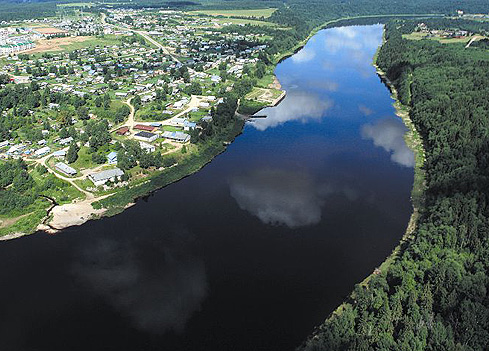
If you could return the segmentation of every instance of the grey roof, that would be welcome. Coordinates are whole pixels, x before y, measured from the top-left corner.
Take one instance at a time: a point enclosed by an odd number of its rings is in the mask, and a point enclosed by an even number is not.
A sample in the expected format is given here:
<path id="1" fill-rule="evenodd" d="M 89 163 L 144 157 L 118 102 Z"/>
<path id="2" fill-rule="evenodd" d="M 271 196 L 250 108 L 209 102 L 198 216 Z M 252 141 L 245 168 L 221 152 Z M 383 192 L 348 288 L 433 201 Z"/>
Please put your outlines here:
<path id="1" fill-rule="evenodd" d="M 166 131 L 163 133 L 163 137 L 166 138 L 185 142 L 189 140 L 190 139 L 190 135 L 187 134 L 179 131 L 175 131 L 171 132 L 170 131 Z"/>
<path id="2" fill-rule="evenodd" d="M 66 151 L 64 150 L 57 150 L 59 151 L 54 151 L 52 154 L 52 156 L 64 156 L 66 155 Z"/>
<path id="3" fill-rule="evenodd" d="M 115 169 L 111 169 L 92 174 L 91 173 L 89 177 L 95 182 L 97 182 L 107 180 L 115 177 L 119 177 L 123 175 L 124 173 L 121 169 L 117 168 L 113 168 Z"/>
<path id="4" fill-rule="evenodd" d="M 111 152 L 107 155 L 108 160 L 109 159 L 113 159 L 117 158 L 117 152 L 113 151 Z"/>
<path id="5" fill-rule="evenodd" d="M 78 172 L 73 168 L 64 163 L 60 162 L 58 163 L 56 163 L 55 167 L 61 171 L 65 173 L 71 175 L 71 174 L 75 174 Z"/>
<path id="6" fill-rule="evenodd" d="M 71 136 L 60 140 L 59 141 L 60 144 L 66 144 L 72 142 L 74 140 L 73 137 L 72 138 Z"/>

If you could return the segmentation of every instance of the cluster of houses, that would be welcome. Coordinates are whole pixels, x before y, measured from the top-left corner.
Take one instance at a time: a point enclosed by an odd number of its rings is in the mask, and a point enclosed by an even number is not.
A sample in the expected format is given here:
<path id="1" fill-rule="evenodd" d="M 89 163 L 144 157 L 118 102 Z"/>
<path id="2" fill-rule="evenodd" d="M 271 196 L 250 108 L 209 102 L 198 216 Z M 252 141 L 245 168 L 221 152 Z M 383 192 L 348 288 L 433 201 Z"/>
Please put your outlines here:
<path id="1" fill-rule="evenodd" d="M 8 141 L 2 141 L 0 143 L 1 157 L 18 158 L 22 156 L 26 156 L 32 158 L 39 158 L 48 155 L 58 160 L 58 161 L 53 167 L 59 172 L 67 176 L 74 177 L 78 173 L 76 169 L 63 162 L 66 155 L 66 150 L 57 150 L 51 153 L 51 148 L 47 146 L 43 146 L 35 151 L 26 144 L 12 144 Z M 117 167 L 99 172 L 95 172 L 87 176 L 92 181 L 95 186 L 99 186 L 104 184 L 108 181 L 114 181 L 125 173 Z M 117 152 L 111 152 L 107 157 L 107 164 L 112 165 L 117 164 Z M 155 146 L 141 142 L 141 148 L 150 152 L 155 152 Z M 73 140 L 72 138 L 66 138 L 59 141 L 60 145 L 65 145 Z"/>
<path id="2" fill-rule="evenodd" d="M 101 186 L 105 184 L 109 181 L 115 181 L 124 175 L 124 172 L 120 169 L 116 167 L 114 168 L 105 170 L 98 172 L 90 173 L 87 178 L 92 181 L 95 186 Z M 77 172 L 74 168 L 70 166 L 63 162 L 59 162 L 55 164 L 55 169 L 65 175 L 72 176 L 76 176 Z"/>
<path id="3" fill-rule="evenodd" d="M 172 131 L 158 130 L 163 124 L 156 122 L 155 123 L 145 124 L 136 124 L 133 128 L 135 131 L 134 138 L 140 141 L 141 147 L 151 152 L 152 145 L 148 144 L 155 141 L 161 137 L 173 141 L 183 143 L 190 141 L 190 135 L 181 131 Z M 179 117 L 169 120 L 173 122 L 170 125 L 184 128 L 184 130 L 188 131 L 197 127 L 196 122 L 191 122 L 185 118 L 177 118 Z M 117 135 L 129 135 L 130 133 L 129 127 L 124 126 L 115 131 Z"/>
<path id="4" fill-rule="evenodd" d="M 171 92 L 163 114 L 173 115 L 173 110 L 180 110 L 188 101 L 182 93 L 182 85 L 189 85 L 181 79 L 154 79 L 163 76 L 169 77 L 171 71 L 180 67 L 182 63 L 174 61 L 161 51 L 144 46 L 138 42 L 130 43 L 121 41 L 117 44 L 77 50 L 75 55 L 68 52 L 50 53 L 50 57 L 27 60 L 22 60 L 15 56 L 7 58 L 8 63 L 1 68 L 8 73 L 27 78 L 21 82 L 27 82 L 31 79 L 37 81 L 41 89 L 48 87 L 54 92 L 72 94 L 83 97 L 87 94 L 101 95 L 113 90 L 116 99 L 125 100 L 131 95 L 138 94 L 145 105 L 156 99 L 156 90 L 163 86 L 170 86 Z M 109 20 L 122 21 L 132 17 L 134 28 L 147 30 L 159 40 L 159 34 L 164 34 L 161 38 L 164 44 L 179 50 L 181 55 L 189 57 L 185 64 L 188 65 L 200 63 L 205 71 L 215 68 L 222 62 L 226 62 L 228 66 L 228 74 L 241 77 L 244 67 L 257 61 L 252 55 L 258 51 L 265 49 L 267 45 L 243 46 L 241 41 L 254 39 L 253 34 L 245 36 L 234 33 L 224 33 L 201 26 L 209 26 L 209 19 L 193 16 L 185 16 L 177 12 L 159 12 L 155 14 L 148 14 L 138 10 L 109 10 L 108 16 Z M 92 31 L 114 32 L 116 27 L 97 21 L 92 15 L 77 19 L 61 20 L 49 23 L 52 27 L 70 33 L 75 33 L 78 28 L 88 28 Z M 214 73 L 199 72 L 195 70 L 189 70 L 191 81 L 220 83 L 222 78 Z M 70 68 L 71 72 L 68 76 L 61 73 L 47 72 L 40 76 L 30 77 L 29 72 L 37 65 L 41 65 L 47 71 L 51 66 Z M 111 72 L 110 89 L 107 83 L 107 72 Z M 133 33 L 128 30 L 121 30 L 124 34 Z M 122 71 L 121 77 L 114 73 Z M 210 106 L 198 106 L 205 109 Z"/>
<path id="5" fill-rule="evenodd" d="M 88 94 L 97 95 L 109 93 L 117 99 L 123 100 L 138 95 L 144 105 L 152 103 L 163 89 L 167 98 L 158 101 L 156 113 L 163 115 L 179 114 L 190 102 L 186 88 L 193 82 L 199 82 L 206 96 L 190 113 L 203 109 L 204 114 L 223 100 L 215 97 L 222 79 L 216 68 L 225 61 L 228 75 L 241 77 L 244 67 L 257 63 L 256 53 L 265 49 L 266 45 L 258 44 L 260 35 L 240 35 L 236 33 L 224 33 L 218 30 L 223 24 L 213 23 L 212 19 L 186 15 L 171 11 L 161 11 L 151 14 L 138 10 L 116 10 L 108 9 L 108 21 L 131 22 L 131 28 L 145 31 L 176 54 L 183 57 L 182 62 L 169 56 L 164 50 L 156 49 L 129 38 L 114 41 L 113 45 L 104 45 L 67 52 L 53 52 L 36 58 L 11 55 L 35 47 L 34 40 L 57 35 L 94 35 L 99 34 L 132 36 L 133 32 L 100 21 L 91 15 L 78 18 L 63 19 L 46 22 L 43 30 L 38 27 L 16 31 L 0 29 L 0 54 L 9 53 L 2 70 L 37 82 L 40 89 L 47 88 L 51 91 L 84 97 Z M 158 122 L 136 124 L 133 128 L 121 127 L 114 132 L 118 135 L 130 135 L 139 142 L 140 148 L 152 153 L 157 149 L 152 143 L 161 138 L 178 143 L 190 142 L 190 131 L 198 127 L 193 118 L 173 117 L 164 122 L 165 126 Z M 73 141 L 71 137 L 54 139 L 45 137 L 50 140 L 49 146 L 45 139 L 33 144 L 28 142 L 16 143 L 9 141 L 0 142 L 0 157 L 9 158 L 25 157 L 35 159 L 50 156 L 55 158 L 54 169 L 61 174 L 71 177 L 77 177 L 77 170 L 65 162 L 66 150 Z M 125 174 L 118 167 L 91 173 L 88 177 L 96 187 L 119 179 Z M 41 107 L 50 120 L 60 109 L 61 105 L 51 102 L 46 106 Z M 106 155 L 108 165 L 115 167 L 117 163 L 117 152 L 113 151 Z M 182 65 L 188 66 L 190 81 L 177 74 Z M 43 73 L 31 73 L 37 67 L 42 67 Z M 75 124 L 75 131 L 83 133 L 79 124 Z M 61 68 L 70 69 L 69 73 L 61 73 Z M 201 119 L 209 122 L 213 117 L 207 116 Z M 17 43 L 6 42 L 14 37 Z"/>
<path id="6" fill-rule="evenodd" d="M 448 29 L 440 30 L 430 29 L 425 23 L 421 23 L 416 26 L 416 31 L 423 33 L 425 33 L 427 38 L 433 37 L 450 38 L 462 38 L 472 36 L 473 34 L 472 32 L 464 30 L 454 30 Z"/>
<path id="7" fill-rule="evenodd" d="M 150 14 L 137 10 L 128 11 L 118 10 L 111 10 L 108 17 L 119 22 L 131 17 L 132 25 L 141 30 L 145 30 L 152 36 L 156 38 L 161 37 L 162 43 L 182 55 L 191 58 L 187 62 L 188 64 L 203 63 L 205 70 L 216 67 L 223 61 L 232 63 L 238 59 L 242 60 L 237 63 L 238 67 L 233 67 L 229 73 L 237 75 L 241 74 L 242 66 L 246 64 L 253 64 L 257 60 L 252 58 L 253 54 L 265 49 L 267 45 L 259 43 L 264 34 L 250 34 L 242 35 L 238 33 L 224 33 L 218 30 L 221 26 L 209 17 L 185 16 L 180 13 L 172 11 Z M 243 43 L 247 43 L 251 46 L 246 47 Z"/>

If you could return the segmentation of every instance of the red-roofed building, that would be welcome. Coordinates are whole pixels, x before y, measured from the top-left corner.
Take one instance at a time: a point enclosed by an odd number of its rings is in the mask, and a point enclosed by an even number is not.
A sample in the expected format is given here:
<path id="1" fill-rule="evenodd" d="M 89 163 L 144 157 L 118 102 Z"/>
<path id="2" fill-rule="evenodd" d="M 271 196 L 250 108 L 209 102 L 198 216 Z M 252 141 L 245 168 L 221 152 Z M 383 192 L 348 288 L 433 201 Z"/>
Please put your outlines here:
<path id="1" fill-rule="evenodd" d="M 126 135 L 129 131 L 129 127 L 125 126 L 124 126 L 120 128 L 115 132 L 119 135 Z"/>
<path id="2" fill-rule="evenodd" d="M 138 124 L 134 126 L 134 129 L 151 132 L 155 130 L 156 128 L 156 127 L 148 125 L 146 125 Z"/>

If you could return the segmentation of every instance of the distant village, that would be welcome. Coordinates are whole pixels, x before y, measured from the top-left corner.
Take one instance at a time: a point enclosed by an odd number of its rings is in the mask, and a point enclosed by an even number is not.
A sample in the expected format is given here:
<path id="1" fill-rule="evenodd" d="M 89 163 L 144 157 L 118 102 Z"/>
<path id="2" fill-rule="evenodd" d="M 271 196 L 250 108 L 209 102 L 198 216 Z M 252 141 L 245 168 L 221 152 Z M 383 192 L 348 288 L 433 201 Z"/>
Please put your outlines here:
<path id="1" fill-rule="evenodd" d="M 234 89 L 237 81 L 254 70 L 259 60 L 258 55 L 267 47 L 265 34 L 244 34 L 225 30 L 232 22 L 219 21 L 211 17 L 193 16 L 174 11 L 161 11 L 155 14 L 137 10 L 110 10 L 102 18 L 89 14 L 73 17 L 20 22 L 0 29 L 0 74 L 7 75 L 15 84 L 34 84 L 39 91 L 76 97 L 75 105 L 80 106 L 70 111 L 68 124 L 59 120 L 66 111 L 61 102 L 49 101 L 25 113 L 39 121 L 39 129 L 25 137 L 19 132 L 15 138 L 0 141 L 0 159 L 22 158 L 40 163 L 59 176 L 68 179 L 88 179 L 97 187 L 120 180 L 125 172 L 118 167 L 118 147 L 127 140 L 136 140 L 143 153 L 167 155 L 185 150 L 191 140 L 193 131 L 202 129 L 201 125 L 212 123 L 212 112 L 224 99 L 216 97 Z M 87 120 L 95 123 L 102 119 L 108 120 L 109 143 L 99 150 L 105 150 L 104 162 L 86 162 L 81 166 L 66 160 L 71 144 L 82 150 L 91 148 L 91 140 L 87 135 Z M 11 111 L 3 110 L 1 114 L 6 117 Z M 121 112 L 123 118 L 113 117 Z M 102 99 L 104 108 L 100 107 Z"/>

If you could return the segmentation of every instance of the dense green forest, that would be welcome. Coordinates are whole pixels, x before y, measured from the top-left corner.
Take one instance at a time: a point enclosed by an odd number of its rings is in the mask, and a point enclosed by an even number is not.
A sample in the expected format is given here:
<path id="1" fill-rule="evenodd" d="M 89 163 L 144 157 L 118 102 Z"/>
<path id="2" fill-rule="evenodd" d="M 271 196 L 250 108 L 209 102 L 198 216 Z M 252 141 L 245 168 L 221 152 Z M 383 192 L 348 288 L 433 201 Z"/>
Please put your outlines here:
<path id="1" fill-rule="evenodd" d="M 425 170 L 426 176 L 426 192 L 414 238 L 386 272 L 374 276 L 366 286 L 357 285 L 344 309 L 327 320 L 303 346 L 302 350 L 397 350 L 444 350 L 484 351 L 489 349 L 489 301 L 488 292 L 489 244 L 488 240 L 489 186 L 489 52 L 480 48 L 466 48 L 461 44 L 444 44 L 430 40 L 411 41 L 402 38 L 402 34 L 410 32 L 416 24 L 411 22 L 390 22 L 387 28 L 386 42 L 380 50 L 377 63 L 386 73 L 398 90 L 401 100 L 411 107 L 410 116 L 423 138 L 426 154 Z"/>
<path id="2" fill-rule="evenodd" d="M 52 16 L 56 14 L 56 2 L 42 3 L 35 2 L 29 3 L 21 3 L 14 1 L 0 1 L 0 22 L 5 21 L 18 20 L 22 20 L 34 18 L 38 18 Z"/>

